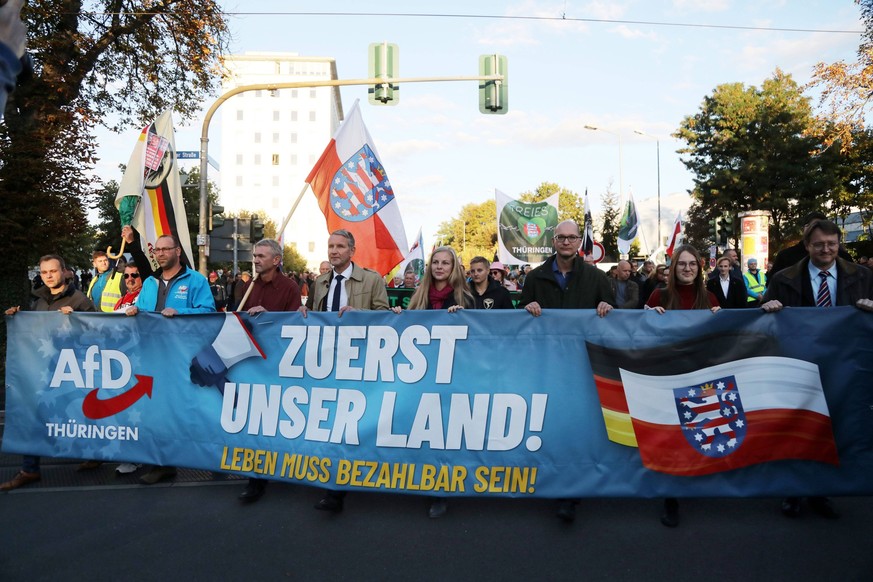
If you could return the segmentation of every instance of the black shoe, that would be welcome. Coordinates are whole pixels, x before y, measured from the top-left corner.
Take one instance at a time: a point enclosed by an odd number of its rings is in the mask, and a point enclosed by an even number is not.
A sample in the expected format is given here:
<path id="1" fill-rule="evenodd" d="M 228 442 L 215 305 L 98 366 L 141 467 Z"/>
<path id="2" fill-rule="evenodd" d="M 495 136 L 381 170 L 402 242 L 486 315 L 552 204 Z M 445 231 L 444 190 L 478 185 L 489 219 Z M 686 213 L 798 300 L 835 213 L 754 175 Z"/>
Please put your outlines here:
<path id="1" fill-rule="evenodd" d="M 782 499 L 781 510 L 784 516 L 791 518 L 796 518 L 800 516 L 801 512 L 801 500 L 797 497 L 790 497 Z"/>
<path id="2" fill-rule="evenodd" d="M 574 500 L 560 500 L 556 516 L 563 521 L 567 523 L 571 523 L 575 520 L 576 510 Z"/>
<path id="3" fill-rule="evenodd" d="M 435 519 L 443 516 L 447 513 L 448 505 L 447 499 L 443 498 L 435 498 L 429 507 L 428 514 L 429 518 Z"/>
<path id="4" fill-rule="evenodd" d="M 830 501 L 827 497 L 810 497 L 808 501 L 810 509 L 822 517 L 829 519 L 839 519 L 840 515 L 835 509 Z"/>
<path id="5" fill-rule="evenodd" d="M 679 526 L 678 500 L 674 498 L 668 498 L 664 500 L 664 511 L 660 519 L 661 522 L 664 526 L 673 528 Z"/>
<path id="6" fill-rule="evenodd" d="M 238 499 L 245 502 L 252 502 L 256 501 L 262 497 L 265 491 L 266 481 L 259 479 L 249 479 L 249 481 L 243 492 L 239 494 Z"/>
<path id="7" fill-rule="evenodd" d="M 327 494 L 314 505 L 315 509 L 335 513 L 340 513 L 343 509 L 343 498 L 334 496 Z"/>

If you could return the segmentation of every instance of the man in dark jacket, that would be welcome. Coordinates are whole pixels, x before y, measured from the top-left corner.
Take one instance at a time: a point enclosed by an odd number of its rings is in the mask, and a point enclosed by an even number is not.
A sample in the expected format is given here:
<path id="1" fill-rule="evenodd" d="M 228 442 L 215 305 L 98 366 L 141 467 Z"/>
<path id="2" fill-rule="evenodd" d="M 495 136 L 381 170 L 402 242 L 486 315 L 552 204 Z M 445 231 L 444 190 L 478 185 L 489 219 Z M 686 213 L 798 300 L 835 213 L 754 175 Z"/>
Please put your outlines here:
<path id="1" fill-rule="evenodd" d="M 509 291 L 498 282 L 490 276 L 490 263 L 485 257 L 477 256 L 470 261 L 471 291 L 474 299 L 475 309 L 513 309 L 514 307 Z"/>
<path id="2" fill-rule="evenodd" d="M 597 268 L 587 264 L 577 254 L 581 239 L 578 226 L 572 219 L 560 223 L 555 229 L 554 244 L 556 253 L 528 275 L 522 294 L 520 305 L 533 315 L 538 316 L 542 313 L 542 309 L 596 309 L 597 313 L 602 317 L 615 307 L 615 299 L 606 276 Z"/>
<path id="3" fill-rule="evenodd" d="M 841 231 L 835 223 L 824 219 L 816 219 L 809 223 L 804 232 L 803 243 L 808 255 L 792 266 L 777 272 L 774 276 L 764 297 L 761 309 L 766 312 L 778 312 L 784 307 L 827 307 L 853 305 L 864 311 L 873 311 L 873 277 L 870 270 L 838 257 L 841 240 Z M 827 497 L 809 497 L 809 506 L 815 512 L 827 518 L 835 518 L 839 516 Z M 801 498 L 789 497 L 782 500 L 782 513 L 788 517 L 798 517 L 801 512 Z"/>
<path id="4" fill-rule="evenodd" d="M 64 277 L 65 265 L 64 260 L 58 255 L 45 255 L 39 260 L 40 275 L 45 285 L 33 291 L 34 301 L 31 306 L 30 311 L 59 311 L 67 315 L 75 311 L 80 312 L 92 312 L 96 311 L 94 304 L 86 295 L 67 284 Z M 39 456 L 24 455 L 21 471 L 10 480 L 0 485 L 0 490 L 5 491 L 11 490 L 41 480 Z M 12 316 L 21 310 L 19 305 L 5 310 L 5 315 Z"/>
<path id="5" fill-rule="evenodd" d="M 541 315 L 543 309 L 595 309 L 601 318 L 615 307 L 615 299 L 606 275 L 596 267 L 586 264 L 578 254 L 582 239 L 578 224 L 571 220 L 560 222 L 555 230 L 554 241 L 555 254 L 528 274 L 522 292 L 520 305 L 535 317 Z M 575 519 L 575 506 L 579 501 L 575 499 L 560 499 L 556 516 L 569 523 Z"/>

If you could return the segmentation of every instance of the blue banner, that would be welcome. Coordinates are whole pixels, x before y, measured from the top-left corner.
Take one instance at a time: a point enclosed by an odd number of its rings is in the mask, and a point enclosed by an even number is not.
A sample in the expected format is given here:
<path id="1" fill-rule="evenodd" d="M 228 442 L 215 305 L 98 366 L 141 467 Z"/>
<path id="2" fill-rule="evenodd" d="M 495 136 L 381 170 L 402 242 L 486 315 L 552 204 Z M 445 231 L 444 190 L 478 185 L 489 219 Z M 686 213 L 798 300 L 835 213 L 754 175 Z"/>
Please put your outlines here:
<path id="1" fill-rule="evenodd" d="M 848 307 L 827 309 L 787 309 L 775 315 L 753 310 L 693 312 L 614 311 L 602 319 L 592 311 L 547 311 L 537 319 L 522 311 L 432 311 L 320 313 L 264 313 L 254 317 L 228 313 L 185 316 L 35 313 L 23 312 L 8 318 L 6 452 L 190 467 L 345 490 L 387 491 L 445 496 L 648 497 L 827 495 L 871 495 L 873 485 L 873 316 Z"/>

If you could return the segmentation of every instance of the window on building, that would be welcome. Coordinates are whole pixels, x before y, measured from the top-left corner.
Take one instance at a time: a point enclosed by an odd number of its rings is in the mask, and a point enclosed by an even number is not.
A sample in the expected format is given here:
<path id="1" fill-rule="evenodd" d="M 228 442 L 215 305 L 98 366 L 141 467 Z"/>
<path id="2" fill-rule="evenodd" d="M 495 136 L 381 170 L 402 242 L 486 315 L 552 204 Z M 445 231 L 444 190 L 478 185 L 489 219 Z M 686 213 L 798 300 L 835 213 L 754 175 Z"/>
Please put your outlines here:
<path id="1" fill-rule="evenodd" d="M 270 96 L 274 98 L 280 97 L 279 96 L 279 90 L 277 89 L 274 89 L 270 90 Z"/>
<path id="2" fill-rule="evenodd" d="M 254 93 L 254 97 L 256 98 L 260 98 L 262 95 L 262 91 L 260 90 L 256 90 Z"/>
<path id="3" fill-rule="evenodd" d="M 273 187 L 277 187 L 280 186 L 280 180 L 279 176 L 274 175 L 273 177 L 272 175 L 272 185 Z"/>
<path id="4" fill-rule="evenodd" d="M 292 122 L 296 122 L 298 118 L 297 111 L 291 111 L 291 120 Z"/>
<path id="5" fill-rule="evenodd" d="M 315 252 L 315 242 L 313 241 L 309 241 L 308 246 L 309 251 L 310 253 Z"/>
<path id="6" fill-rule="evenodd" d="M 296 132 L 292 132 L 290 136 L 290 143 L 295 144 L 297 143 L 297 134 Z"/>
<path id="7" fill-rule="evenodd" d="M 317 93 L 316 89 L 312 88 L 311 90 L 310 88 L 310 98 L 314 99 L 317 97 Z"/>
<path id="8" fill-rule="evenodd" d="M 272 154 L 272 165 L 276 166 L 279 165 L 279 154 L 274 154 L 276 153 Z"/>
<path id="9" fill-rule="evenodd" d="M 273 121 L 276 122 L 280 121 L 280 112 L 278 111 L 273 111 Z"/>
<path id="10" fill-rule="evenodd" d="M 315 122 L 316 120 L 316 112 L 314 111 L 310 111 L 309 114 L 309 121 L 311 122 Z"/>
<path id="11" fill-rule="evenodd" d="M 255 154 L 254 157 L 254 165 L 261 165 L 261 155 L 259 154 Z"/>
<path id="12" fill-rule="evenodd" d="M 242 121 L 243 119 L 243 110 L 237 110 L 236 113 L 236 117 L 237 121 Z"/>
<path id="13" fill-rule="evenodd" d="M 236 176 L 236 178 L 235 182 L 237 187 L 242 187 L 243 185 L 243 177 L 241 176 Z"/>
<path id="14" fill-rule="evenodd" d="M 297 164 L 297 155 L 295 154 L 291 154 L 290 157 L 290 163 L 292 166 L 296 166 Z"/>
<path id="15" fill-rule="evenodd" d="M 261 134 L 260 132 L 256 132 L 254 135 L 254 143 L 258 144 L 261 143 Z"/>
<path id="16" fill-rule="evenodd" d="M 298 96 L 298 90 L 296 89 L 292 89 L 291 92 L 291 97 L 296 99 Z"/>
<path id="17" fill-rule="evenodd" d="M 280 142 L 280 135 L 277 131 L 276 133 L 273 133 L 273 143 L 275 144 Z"/>
<path id="18" fill-rule="evenodd" d="M 242 165 L 243 163 L 243 155 L 241 154 L 237 154 L 236 157 L 236 165 Z"/>
<path id="19" fill-rule="evenodd" d="M 279 207 L 279 198 L 277 197 L 273 197 L 272 200 L 272 206 L 274 209 L 278 209 Z"/>

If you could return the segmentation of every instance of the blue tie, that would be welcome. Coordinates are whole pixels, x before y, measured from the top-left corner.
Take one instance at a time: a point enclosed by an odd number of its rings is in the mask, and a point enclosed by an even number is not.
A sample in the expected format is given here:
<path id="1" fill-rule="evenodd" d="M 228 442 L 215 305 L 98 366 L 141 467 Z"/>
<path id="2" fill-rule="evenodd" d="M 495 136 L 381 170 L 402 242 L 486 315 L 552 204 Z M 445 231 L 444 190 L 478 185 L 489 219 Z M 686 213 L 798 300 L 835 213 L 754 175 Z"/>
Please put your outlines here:
<path id="1" fill-rule="evenodd" d="M 821 281 L 816 298 L 816 307 L 828 307 L 832 306 L 831 297 L 828 284 L 828 279 L 829 273 L 825 271 L 821 271 L 819 274 Z"/>
<path id="2" fill-rule="evenodd" d="M 334 288 L 334 292 L 332 298 L 331 307 L 331 311 L 335 312 L 339 311 L 340 307 L 341 286 L 344 275 L 336 275 L 335 279 L 336 283 Z"/>

